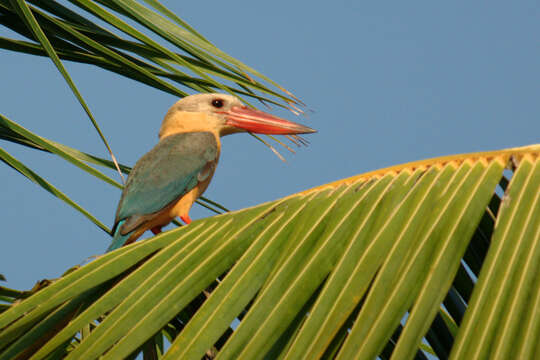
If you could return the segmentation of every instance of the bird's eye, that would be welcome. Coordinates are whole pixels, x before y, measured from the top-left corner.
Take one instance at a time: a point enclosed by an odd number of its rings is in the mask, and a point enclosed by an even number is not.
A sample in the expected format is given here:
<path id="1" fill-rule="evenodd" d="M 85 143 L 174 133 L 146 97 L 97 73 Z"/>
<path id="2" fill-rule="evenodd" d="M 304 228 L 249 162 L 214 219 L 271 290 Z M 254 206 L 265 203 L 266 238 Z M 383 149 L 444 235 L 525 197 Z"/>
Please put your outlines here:
<path id="1" fill-rule="evenodd" d="M 214 99 L 212 102 L 212 106 L 216 108 L 222 108 L 224 104 L 224 101 L 221 99 Z"/>

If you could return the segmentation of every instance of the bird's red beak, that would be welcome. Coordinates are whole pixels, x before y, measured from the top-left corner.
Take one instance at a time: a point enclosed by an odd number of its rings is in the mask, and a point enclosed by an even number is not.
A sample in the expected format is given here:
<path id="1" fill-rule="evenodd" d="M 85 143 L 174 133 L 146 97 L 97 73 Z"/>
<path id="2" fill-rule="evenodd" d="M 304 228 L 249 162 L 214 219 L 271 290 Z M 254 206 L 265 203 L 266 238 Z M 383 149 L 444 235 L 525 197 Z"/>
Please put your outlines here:
<path id="1" fill-rule="evenodd" d="M 287 135 L 313 133 L 317 131 L 306 126 L 277 117 L 258 110 L 252 109 L 245 106 L 234 106 L 229 111 L 223 112 L 227 119 L 227 125 L 229 125 L 249 132 L 263 134 Z"/>

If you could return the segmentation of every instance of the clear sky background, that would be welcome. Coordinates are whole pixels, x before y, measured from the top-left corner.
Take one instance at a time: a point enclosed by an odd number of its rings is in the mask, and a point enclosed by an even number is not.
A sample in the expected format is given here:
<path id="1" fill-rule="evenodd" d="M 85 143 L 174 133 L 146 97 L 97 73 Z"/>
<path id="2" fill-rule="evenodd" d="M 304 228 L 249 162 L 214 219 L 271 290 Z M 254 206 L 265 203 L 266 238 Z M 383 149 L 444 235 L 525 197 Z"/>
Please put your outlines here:
<path id="1" fill-rule="evenodd" d="M 438 2 L 326 1 L 169 1 L 162 2 L 224 51 L 262 72 L 300 97 L 314 112 L 307 118 L 295 118 L 292 114 L 277 110 L 272 112 L 318 129 L 319 133 L 307 136 L 312 145 L 292 155 L 283 153 L 289 162 L 283 163 L 267 148 L 248 135 L 235 135 L 224 139 L 221 160 L 214 178 L 205 196 L 234 210 L 275 199 L 318 185 L 391 165 L 432 157 L 521 146 L 540 142 L 540 8 L 537 0 L 475 2 L 467 1 Z M 106 250 L 111 238 L 81 215 L 10 168 L 0 163 L 2 244 L 0 252 L 0 272 L 8 278 L 7 287 L 30 288 L 38 279 L 59 277 L 66 269 Z M 30 130 L 55 141 L 106 157 L 107 153 L 81 108 L 50 60 L 0 50 L 0 112 Z M 177 99 L 172 96 L 100 69 L 66 62 L 66 66 L 96 117 L 119 161 L 130 166 L 157 142 L 157 130 L 166 111 Z M 89 176 L 61 159 L 0 140 L 0 145 L 70 196 L 108 225 L 112 225 L 120 190 Z M 212 215 L 196 205 L 191 214 L 193 219 Z M 14 36 L 0 27 L 0 36 Z"/>

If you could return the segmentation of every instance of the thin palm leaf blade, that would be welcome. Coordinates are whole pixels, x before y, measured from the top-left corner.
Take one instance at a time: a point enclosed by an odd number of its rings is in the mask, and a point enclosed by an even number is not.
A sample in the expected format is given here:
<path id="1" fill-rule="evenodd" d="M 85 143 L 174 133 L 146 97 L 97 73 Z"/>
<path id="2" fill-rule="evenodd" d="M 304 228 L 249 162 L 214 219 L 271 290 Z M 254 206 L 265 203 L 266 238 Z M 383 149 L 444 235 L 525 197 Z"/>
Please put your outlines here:
<path id="1" fill-rule="evenodd" d="M 529 319 L 522 319 L 520 312 L 529 295 L 534 289 L 530 288 L 531 280 L 527 281 L 530 285 L 524 288 L 523 268 L 526 263 L 535 260 L 536 253 L 530 249 L 539 245 L 539 227 L 538 212 L 540 208 L 539 197 L 540 170 L 538 158 L 525 156 L 521 160 L 504 197 L 500 216 L 497 219 L 491 247 L 474 292 L 452 355 L 453 358 L 459 358 L 465 354 L 472 359 L 488 357 L 503 353 L 510 354 L 519 337 L 509 338 L 510 334 L 517 332 L 515 321 L 536 321 L 537 314 L 529 313 Z M 522 303 L 519 308 L 511 308 L 517 303 Z M 520 291 L 516 293 L 516 287 L 520 287 Z M 497 332 L 502 332 L 500 337 Z"/>

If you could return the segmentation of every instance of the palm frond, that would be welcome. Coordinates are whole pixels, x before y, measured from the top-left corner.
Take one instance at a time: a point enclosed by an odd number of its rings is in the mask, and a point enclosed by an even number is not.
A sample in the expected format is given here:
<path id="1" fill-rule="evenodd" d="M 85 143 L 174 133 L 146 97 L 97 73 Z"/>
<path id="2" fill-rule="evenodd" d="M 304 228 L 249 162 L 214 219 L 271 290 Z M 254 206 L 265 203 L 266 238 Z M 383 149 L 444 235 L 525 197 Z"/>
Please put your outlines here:
<path id="1" fill-rule="evenodd" d="M 0 360 L 23 355 L 42 360 L 54 352 L 70 359 L 114 359 L 135 356 L 142 351 L 147 357 L 164 351 L 163 359 L 214 357 L 225 359 L 248 358 L 312 359 L 321 357 L 342 359 L 403 358 L 434 356 L 441 358 L 484 358 L 496 355 L 508 358 L 536 358 L 540 318 L 537 309 L 540 291 L 540 145 L 500 151 L 453 156 L 410 163 L 353 177 L 254 207 L 208 218 L 104 255 L 70 273 L 0 314 Z"/>
<path id="2" fill-rule="evenodd" d="M 93 64 L 181 97 L 187 94 L 165 79 L 169 79 L 180 85 L 199 92 L 209 92 L 219 90 L 253 98 L 287 108 L 299 102 L 291 93 L 254 69 L 233 58 L 217 48 L 188 25 L 156 1 L 147 1 L 157 12 L 134 1 L 98 1 L 102 6 L 92 1 L 75 0 L 71 1 L 80 14 L 54 0 L 32 1 L 14 0 L 15 4 L 7 0 L 0 0 L 0 24 L 26 37 L 29 41 L 5 38 L 0 40 L 0 48 L 29 54 L 50 56 L 54 52 L 62 59 Z M 27 20 L 18 11 L 17 6 L 30 10 L 25 16 L 31 15 L 43 33 L 43 41 L 47 40 L 52 48 L 36 40 L 36 33 L 25 25 Z M 127 16 L 142 28 L 137 28 L 124 21 L 121 16 Z M 154 40 L 144 32 L 160 36 L 166 46 Z M 117 30 L 113 31 L 99 24 L 100 22 Z M 215 76 L 225 81 L 217 82 Z M 83 16 L 82 12 L 87 12 L 90 16 Z M 268 95 L 262 97 L 258 92 Z"/>

